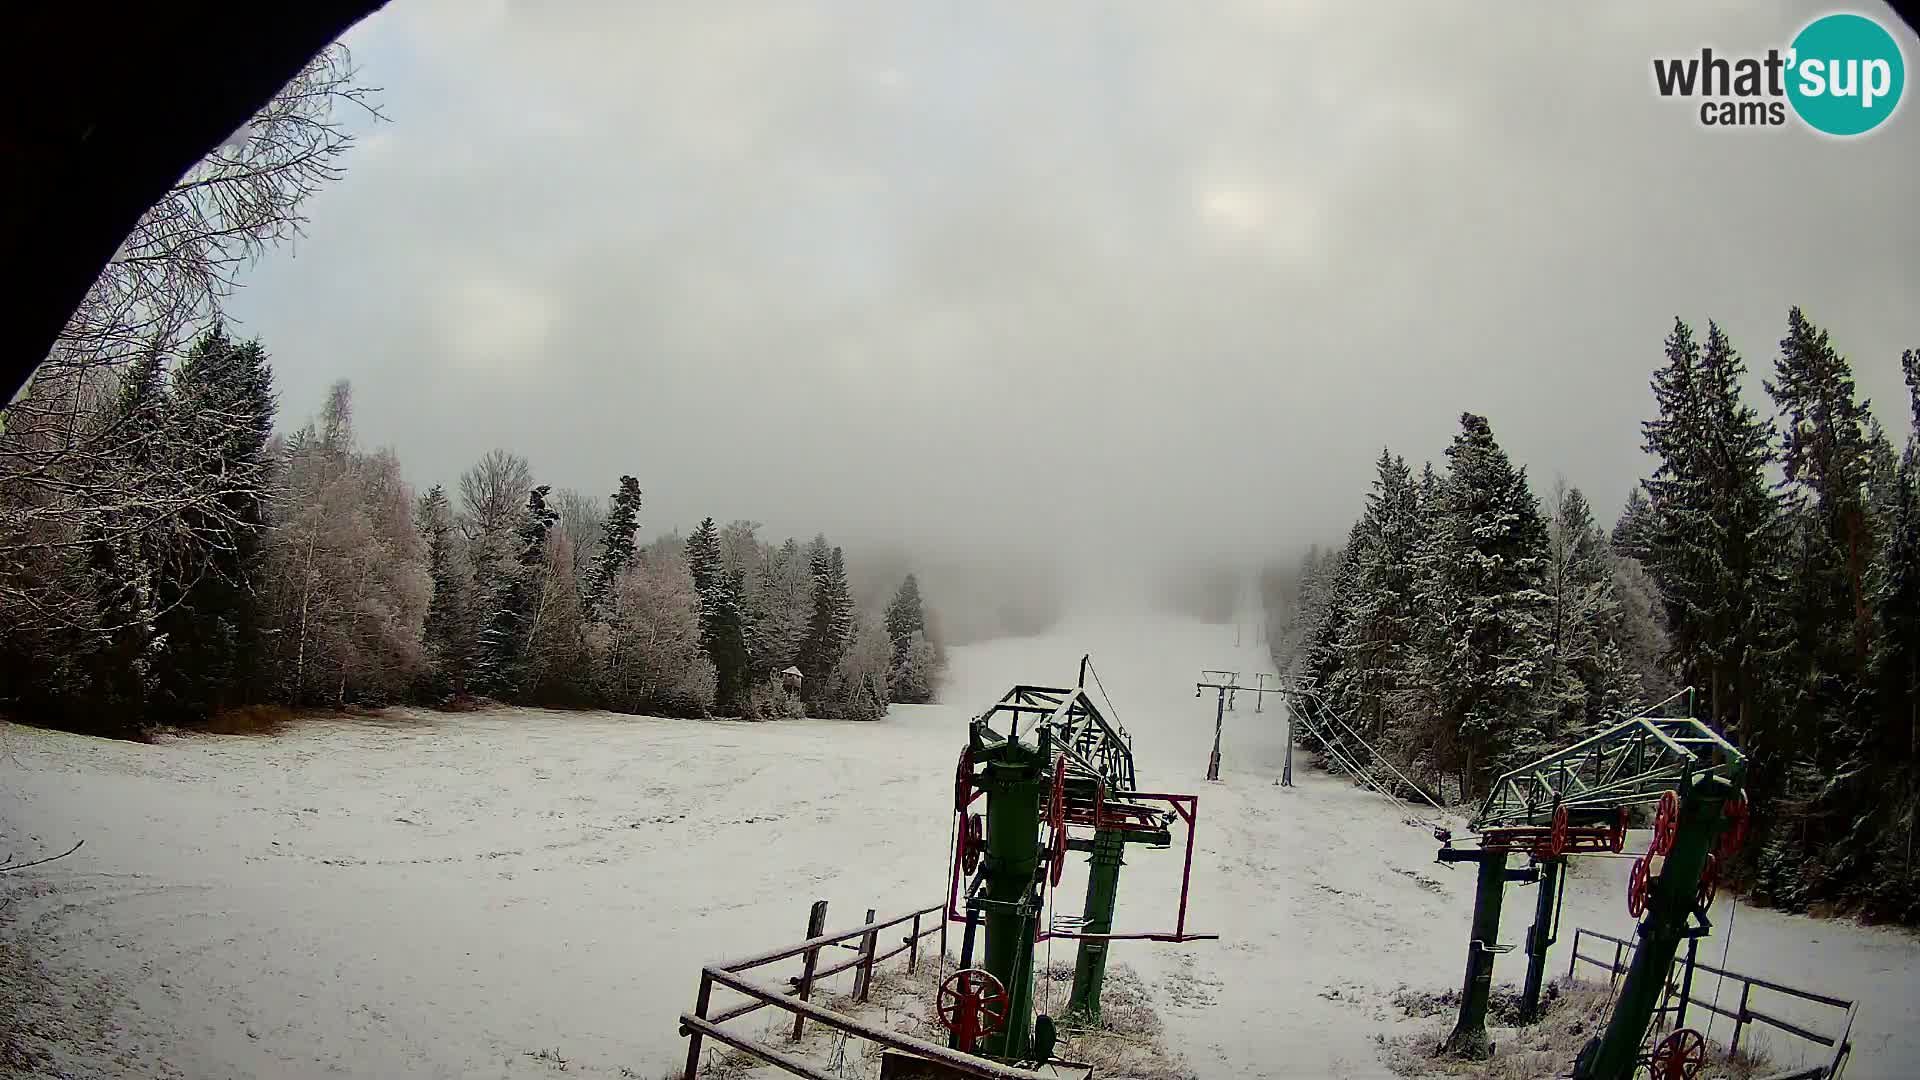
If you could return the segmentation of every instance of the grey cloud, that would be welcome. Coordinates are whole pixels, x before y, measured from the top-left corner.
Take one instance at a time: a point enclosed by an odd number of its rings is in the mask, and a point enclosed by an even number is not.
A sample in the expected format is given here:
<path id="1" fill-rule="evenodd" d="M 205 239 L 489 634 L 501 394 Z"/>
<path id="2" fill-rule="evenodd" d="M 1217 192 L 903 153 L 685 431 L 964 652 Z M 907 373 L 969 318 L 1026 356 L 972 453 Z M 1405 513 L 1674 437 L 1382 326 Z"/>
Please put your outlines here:
<path id="1" fill-rule="evenodd" d="M 1239 558 L 1342 537 L 1383 443 L 1416 460 L 1440 455 L 1461 409 L 1481 411 L 1545 489 L 1556 473 L 1587 489 L 1606 517 L 1644 470 L 1636 426 L 1652 407 L 1645 383 L 1672 317 L 1719 318 L 1761 373 L 1794 302 L 1835 333 L 1885 417 L 1899 396 L 1898 350 L 1920 344 L 1920 222 L 1910 200 L 1920 128 L 1910 103 L 1887 131 L 1847 144 L 1791 129 L 1715 134 L 1651 90 L 1652 56 L 1776 44 L 1818 9 L 1794 5 L 1495 7 L 1268 4 L 467 4 L 398 0 L 349 39 L 392 114 L 322 198 L 297 258 L 265 261 L 236 308 L 275 354 L 289 414 L 315 408 L 333 377 L 355 381 L 364 436 L 396 447 L 415 483 L 444 482 L 496 443 L 527 454 L 543 481 L 602 493 L 625 470 L 641 476 L 651 526 L 682 529 L 706 514 L 936 553 L 1051 554 L 1111 569 L 1183 549 Z"/>

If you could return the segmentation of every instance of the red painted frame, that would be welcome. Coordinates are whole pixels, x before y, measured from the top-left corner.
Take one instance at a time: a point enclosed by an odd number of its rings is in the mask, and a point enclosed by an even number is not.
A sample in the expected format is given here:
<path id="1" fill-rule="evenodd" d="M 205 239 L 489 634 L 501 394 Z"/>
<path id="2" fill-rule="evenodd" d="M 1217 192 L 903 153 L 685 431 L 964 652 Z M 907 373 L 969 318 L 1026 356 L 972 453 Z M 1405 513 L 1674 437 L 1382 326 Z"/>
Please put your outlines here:
<path id="1" fill-rule="evenodd" d="M 1120 799 L 1165 801 L 1188 827 L 1176 927 L 1171 931 L 1089 934 L 1042 929 L 1036 924 L 1036 942 L 1057 938 L 1069 940 L 1145 940 L 1172 942 L 1220 939 L 1217 933 L 1186 933 L 1185 922 L 1190 890 L 1197 821 L 1198 795 L 1167 793 L 1123 792 L 1116 795 Z M 1092 819 L 1068 817 L 1069 824 L 1110 828 L 1125 831 L 1151 831 L 1126 815 L 1107 816 L 1103 784 L 1096 789 L 1095 812 Z M 956 846 L 945 916 L 951 921 L 966 922 L 966 914 L 958 909 L 959 886 L 962 875 Z M 975 790 L 969 804 L 985 792 Z"/>

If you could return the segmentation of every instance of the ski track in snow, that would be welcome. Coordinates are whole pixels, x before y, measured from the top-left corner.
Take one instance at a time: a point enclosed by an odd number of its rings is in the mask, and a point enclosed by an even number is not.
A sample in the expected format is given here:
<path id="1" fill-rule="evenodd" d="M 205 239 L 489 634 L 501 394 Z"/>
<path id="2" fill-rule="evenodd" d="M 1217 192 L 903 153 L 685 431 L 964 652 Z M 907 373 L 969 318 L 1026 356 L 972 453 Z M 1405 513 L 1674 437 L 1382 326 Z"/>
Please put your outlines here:
<path id="1" fill-rule="evenodd" d="M 553 1050 L 571 1075 L 659 1077 L 685 1053 L 675 1027 L 702 964 L 800 938 L 810 899 L 830 899 L 830 927 L 938 901 L 944 893 L 953 770 L 967 719 L 1015 682 L 1068 684 L 1088 651 L 1135 745 L 1142 787 L 1201 795 L 1189 929 L 1220 933 L 1220 942 L 1116 944 L 1115 955 L 1145 977 L 1175 1044 L 1202 1077 L 1385 1077 L 1375 1039 L 1410 1025 L 1388 999 L 1397 987 L 1450 990 L 1461 980 L 1472 888 L 1471 869 L 1439 866 L 1421 816 L 1296 762 L 1296 787 L 1279 788 L 1285 712 L 1244 695 L 1226 718 L 1223 784 L 1204 782 L 1215 698 L 1190 693 L 1201 668 L 1271 670 L 1251 633 L 1167 617 L 1075 619 L 1042 636 L 957 648 L 944 706 L 897 707 L 884 723 L 709 723 L 527 710 L 312 720 L 274 738 L 184 738 L 144 747 L 17 727 L 0 730 L 0 849 L 25 858 L 87 839 L 73 857 L 0 879 L 4 931 L 30 943 L 54 976 L 55 1008 L 94 1017 L 95 1037 L 60 1058 L 71 1076 L 288 1077 L 554 1077 Z M 1920 940 L 1905 933 L 1738 909 L 1728 961 L 1733 969 L 1863 1001 L 1850 1080 L 1912 1076 L 1920 1053 Z M 1624 860 L 1585 860 L 1574 873 L 1549 974 L 1564 975 L 1574 926 L 1628 936 Z M 1170 929 L 1175 919 L 1182 836 L 1170 851 L 1128 850 L 1115 930 Z M 1501 940 L 1521 941 L 1533 910 L 1531 888 L 1508 892 Z M 1719 963 L 1730 902 L 1723 895 L 1702 958 Z M 1058 895 L 1074 915 L 1085 881 L 1076 860 Z M 1497 980 L 1518 983 L 1525 965 L 1518 950 L 1500 959 Z M 1769 1039 L 1780 1065 L 1803 1060 L 1787 1039 Z M 1041 957 L 1071 963 L 1072 942 L 1059 941 Z"/>

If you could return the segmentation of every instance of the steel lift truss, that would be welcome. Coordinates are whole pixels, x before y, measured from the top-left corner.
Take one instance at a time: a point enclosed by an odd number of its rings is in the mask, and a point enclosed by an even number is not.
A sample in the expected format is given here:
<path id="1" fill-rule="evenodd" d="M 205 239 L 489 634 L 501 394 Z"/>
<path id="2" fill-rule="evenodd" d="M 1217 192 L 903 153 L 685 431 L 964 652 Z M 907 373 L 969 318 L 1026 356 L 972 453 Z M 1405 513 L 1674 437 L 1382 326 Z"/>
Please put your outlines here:
<path id="1" fill-rule="evenodd" d="M 1009 1061 L 1045 1061 L 1055 1039 L 1052 1019 L 1032 1021 L 1034 945 L 1054 938 L 1078 940 L 1079 948 L 1067 1015 L 1078 1022 L 1098 1023 L 1108 944 L 1116 940 L 1188 941 L 1218 938 L 1186 930 L 1186 916 L 1197 816 L 1197 796 L 1137 791 L 1131 741 L 1084 690 L 1088 662 L 1083 658 L 1080 687 L 1017 685 L 972 721 L 955 778 L 956 843 L 948 890 L 947 918 L 965 923 L 960 970 L 948 978 L 957 1002 L 950 1025 L 951 1046 Z M 1171 848 L 1175 821 L 1185 824 L 1185 860 L 1178 908 L 1172 930 L 1114 932 L 1112 925 L 1122 853 L 1129 843 L 1157 849 Z M 1090 852 L 1090 872 L 1082 916 L 1042 921 L 1049 890 L 1059 885 L 1068 851 Z M 974 967 L 976 932 L 985 935 L 982 966 Z M 971 809 L 978 800 L 987 803 L 984 815 Z"/>
<path id="2" fill-rule="evenodd" d="M 1623 852 L 1630 806 L 1648 804 L 1656 806 L 1650 850 L 1637 859 L 1630 880 L 1626 906 L 1637 922 L 1638 944 L 1606 1030 L 1584 1049 L 1574 1067 L 1579 1080 L 1622 1080 L 1647 1065 L 1657 1080 L 1692 1076 L 1678 1065 L 1698 1033 L 1678 1030 L 1650 1054 L 1641 1048 L 1679 945 L 1711 933 L 1708 913 L 1717 886 L 1718 864 L 1736 852 L 1746 833 L 1747 807 L 1738 786 L 1746 766 L 1744 754 L 1706 725 L 1692 718 L 1640 715 L 1500 776 L 1469 824 L 1478 846 L 1458 849 L 1447 830 L 1436 830 L 1440 861 L 1478 863 L 1478 881 L 1459 1020 L 1448 1040 L 1449 1049 L 1466 1056 L 1485 1056 L 1490 1050 L 1484 1021 L 1496 955 L 1515 946 L 1495 944 L 1505 886 L 1510 881 L 1537 882 L 1541 891 L 1526 945 L 1529 964 L 1520 1010 L 1527 1019 L 1536 1018 L 1546 956 L 1555 936 L 1566 856 Z M 1530 855 L 1532 866 L 1508 869 L 1511 854 Z"/>

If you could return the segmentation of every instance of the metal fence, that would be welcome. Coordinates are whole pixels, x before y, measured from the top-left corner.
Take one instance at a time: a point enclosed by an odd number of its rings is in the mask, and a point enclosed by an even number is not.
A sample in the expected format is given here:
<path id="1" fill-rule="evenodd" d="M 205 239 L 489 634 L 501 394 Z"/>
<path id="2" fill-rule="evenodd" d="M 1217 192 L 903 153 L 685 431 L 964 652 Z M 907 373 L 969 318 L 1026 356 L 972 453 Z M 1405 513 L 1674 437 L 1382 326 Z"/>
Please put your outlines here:
<path id="1" fill-rule="evenodd" d="M 1689 1007 L 1697 1007 L 1735 1022 L 1729 1045 L 1729 1053 L 1737 1052 L 1748 1024 L 1764 1025 L 1832 1052 L 1826 1064 L 1790 1075 L 1837 1078 L 1851 1052 L 1850 1033 L 1858 1011 L 1858 1002 L 1788 986 L 1696 961 L 1690 955 L 1675 963 L 1681 974 L 1677 982 L 1669 978 L 1666 991 L 1672 1004 L 1663 1005 L 1656 1016 L 1670 1018 L 1674 1027 L 1684 1026 Z M 1575 929 L 1567 977 L 1574 978 L 1578 964 L 1585 963 L 1608 970 L 1610 987 L 1627 972 L 1636 943 L 1583 928 Z M 1829 1034 L 1754 1007 L 1753 996 L 1755 988 L 1827 1010 L 1838 1033 Z M 1696 997 L 1694 975 L 1699 971 L 1738 983 L 1737 1003 L 1730 1009 L 1711 999 Z M 1613 945 L 1612 957 L 1588 955 L 1580 950 L 1587 939 Z"/>
<path id="2" fill-rule="evenodd" d="M 938 957 L 946 955 L 946 923 L 943 903 L 879 920 L 870 908 L 865 924 L 832 934 L 824 931 L 827 902 L 821 899 L 811 906 L 805 940 L 749 957 L 707 966 L 702 970 L 694 1008 L 680 1016 L 680 1032 L 690 1039 L 684 1080 L 695 1080 L 705 1037 L 713 1039 L 809 1080 L 839 1080 L 835 1075 L 793 1053 L 720 1025 L 770 1006 L 794 1014 L 790 1042 L 798 1042 L 808 1019 L 861 1039 L 940 1063 L 956 1074 L 993 1080 L 1052 1080 L 1050 1075 L 1014 1068 L 903 1034 L 809 1002 L 810 993 L 820 981 L 849 970 L 855 971 L 854 997 L 863 1002 L 868 999 L 876 966 L 904 952 L 908 955 L 907 972 L 917 971 L 921 940 L 938 935 Z M 800 959 L 800 974 L 787 978 L 785 988 L 748 977 L 745 973 L 785 960 Z M 715 985 L 748 1000 L 710 1015 Z M 855 955 L 824 967 L 818 965 L 823 949 L 848 948 Z M 878 952 L 881 933 L 905 926 L 899 944 Z"/>

